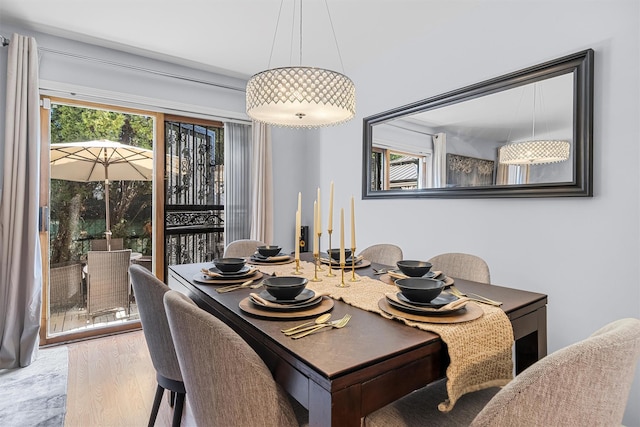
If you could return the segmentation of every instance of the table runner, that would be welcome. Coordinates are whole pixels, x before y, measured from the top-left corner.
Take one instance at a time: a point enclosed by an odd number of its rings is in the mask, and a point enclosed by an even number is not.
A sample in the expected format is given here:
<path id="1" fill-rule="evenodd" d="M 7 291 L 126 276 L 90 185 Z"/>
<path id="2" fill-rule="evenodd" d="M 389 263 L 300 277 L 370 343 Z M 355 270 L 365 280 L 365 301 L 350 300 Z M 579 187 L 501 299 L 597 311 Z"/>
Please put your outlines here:
<path id="1" fill-rule="evenodd" d="M 514 340 L 511 322 L 501 308 L 478 303 L 485 314 L 478 319 L 469 322 L 450 324 L 436 324 L 412 321 L 388 314 L 379 309 L 378 302 L 381 298 L 385 298 L 385 293 L 397 290 L 395 286 L 389 285 L 381 281 L 364 276 L 355 275 L 359 280 L 351 283 L 352 272 L 345 270 L 344 281 L 350 286 L 344 288 L 335 286 L 341 282 L 341 271 L 333 269 L 337 277 L 327 277 L 328 266 L 323 266 L 323 270 L 318 272 L 318 277 L 323 280 L 319 282 L 310 281 L 314 276 L 314 264 L 302 261 L 301 266 L 302 276 L 309 279 L 307 287 L 315 292 L 327 293 L 331 297 L 361 309 L 377 313 L 384 317 L 401 321 L 407 325 L 438 334 L 447 346 L 450 362 L 446 370 L 448 399 L 438 405 L 438 409 L 443 412 L 449 412 L 461 396 L 467 393 L 491 387 L 500 387 L 506 385 L 513 377 L 512 347 Z M 274 266 L 258 266 L 262 272 L 279 276 L 292 275 L 296 264 Z"/>

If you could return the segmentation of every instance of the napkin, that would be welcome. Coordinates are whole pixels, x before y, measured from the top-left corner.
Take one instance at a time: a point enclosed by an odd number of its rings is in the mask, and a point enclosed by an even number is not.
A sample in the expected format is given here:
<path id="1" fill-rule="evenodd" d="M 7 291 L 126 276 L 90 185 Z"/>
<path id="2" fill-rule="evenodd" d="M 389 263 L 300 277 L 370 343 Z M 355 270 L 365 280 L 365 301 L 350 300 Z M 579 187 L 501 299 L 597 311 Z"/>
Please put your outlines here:
<path id="1" fill-rule="evenodd" d="M 204 275 L 211 277 L 215 277 L 219 278 L 222 277 L 226 277 L 225 275 L 213 272 L 209 270 L 203 268 L 201 271 Z M 248 276 L 258 271 L 256 270 L 258 269 L 253 268 L 252 268 L 243 275 Z M 233 273 L 236 274 L 238 273 Z"/>
<path id="2" fill-rule="evenodd" d="M 409 308 L 423 310 L 427 313 L 430 312 L 438 312 L 449 311 L 459 309 L 465 306 L 471 300 L 468 298 L 462 297 L 443 306 L 438 308 L 413 305 L 405 302 L 398 299 L 396 293 L 386 293 L 385 297 L 401 305 L 405 306 Z"/>

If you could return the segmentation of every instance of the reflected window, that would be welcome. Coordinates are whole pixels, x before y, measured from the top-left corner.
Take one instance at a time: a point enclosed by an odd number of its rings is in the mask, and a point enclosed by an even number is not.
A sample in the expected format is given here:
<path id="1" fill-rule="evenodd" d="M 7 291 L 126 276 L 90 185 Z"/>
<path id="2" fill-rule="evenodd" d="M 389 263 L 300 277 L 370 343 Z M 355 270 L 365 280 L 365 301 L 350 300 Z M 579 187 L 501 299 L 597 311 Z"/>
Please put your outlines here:
<path id="1" fill-rule="evenodd" d="M 371 187 L 377 190 L 383 190 L 416 189 L 427 188 L 431 185 L 430 160 L 430 155 L 406 153 L 394 151 L 383 148 L 375 148 L 372 150 L 371 173 L 372 180 Z"/>

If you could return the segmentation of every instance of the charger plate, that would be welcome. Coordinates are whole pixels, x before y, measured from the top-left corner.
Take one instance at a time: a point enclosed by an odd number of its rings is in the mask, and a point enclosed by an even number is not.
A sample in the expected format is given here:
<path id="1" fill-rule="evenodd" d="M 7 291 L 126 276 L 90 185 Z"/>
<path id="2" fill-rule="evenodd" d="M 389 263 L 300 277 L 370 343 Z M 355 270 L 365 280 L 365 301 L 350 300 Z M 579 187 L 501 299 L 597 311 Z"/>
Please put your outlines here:
<path id="1" fill-rule="evenodd" d="M 371 261 L 364 259 L 362 259 L 362 260 L 356 263 L 354 267 L 357 269 L 369 267 L 371 265 Z M 331 265 L 332 269 L 338 269 L 341 267 L 340 266 L 339 262 L 336 262 L 332 260 Z M 321 256 L 320 260 L 322 264 L 329 265 L 329 259 L 322 257 Z M 352 264 L 350 262 L 345 264 L 345 271 L 352 268 Z"/>
<path id="2" fill-rule="evenodd" d="M 193 277 L 193 281 L 201 284 L 214 285 L 219 285 L 240 284 L 248 280 L 257 280 L 262 278 L 263 273 L 257 270 L 253 274 L 248 276 L 235 278 L 213 278 L 209 277 L 202 273 L 198 273 Z"/>
<path id="3" fill-rule="evenodd" d="M 239 302 L 239 308 L 244 312 L 259 317 L 270 319 L 302 319 L 316 316 L 329 311 L 334 308 L 334 300 L 328 297 L 323 297 L 322 301 L 319 304 L 309 308 L 297 311 L 270 311 L 257 307 L 251 301 L 249 296 Z"/>
<path id="4" fill-rule="evenodd" d="M 295 262 L 295 258 L 291 256 L 288 257 L 288 259 L 278 260 L 280 261 L 275 261 L 261 260 L 252 256 L 252 257 L 247 258 L 249 264 L 256 265 L 265 265 L 263 266 L 272 265 L 280 265 L 289 264 Z"/>
<path id="5" fill-rule="evenodd" d="M 450 315 L 442 315 L 413 314 L 402 311 L 391 306 L 385 298 L 379 299 L 378 306 L 380 310 L 395 317 L 413 321 L 428 323 L 437 323 L 441 324 L 462 323 L 477 319 L 483 316 L 484 312 L 476 303 L 468 302 L 464 309 L 455 312 Z"/>

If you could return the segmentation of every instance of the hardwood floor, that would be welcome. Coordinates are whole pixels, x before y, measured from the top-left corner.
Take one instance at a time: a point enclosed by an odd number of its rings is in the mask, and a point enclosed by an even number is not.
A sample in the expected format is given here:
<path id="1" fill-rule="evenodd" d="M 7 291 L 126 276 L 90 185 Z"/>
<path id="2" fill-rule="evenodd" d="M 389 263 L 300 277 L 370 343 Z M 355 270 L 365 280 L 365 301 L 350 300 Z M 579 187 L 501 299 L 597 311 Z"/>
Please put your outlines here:
<path id="1" fill-rule="evenodd" d="M 78 427 L 147 426 L 157 384 L 155 379 L 155 375 L 142 330 L 67 344 L 69 351 L 69 373 L 65 427 Z M 168 403 L 167 392 L 165 393 L 155 426 L 171 426 L 173 411 Z M 182 426 L 188 427 L 196 425 L 189 407 L 187 398 L 182 419 Z"/>

